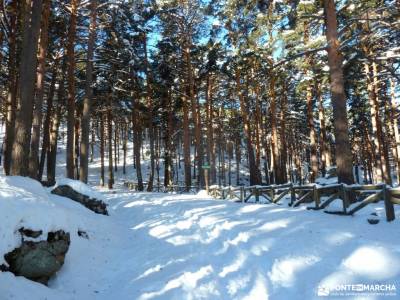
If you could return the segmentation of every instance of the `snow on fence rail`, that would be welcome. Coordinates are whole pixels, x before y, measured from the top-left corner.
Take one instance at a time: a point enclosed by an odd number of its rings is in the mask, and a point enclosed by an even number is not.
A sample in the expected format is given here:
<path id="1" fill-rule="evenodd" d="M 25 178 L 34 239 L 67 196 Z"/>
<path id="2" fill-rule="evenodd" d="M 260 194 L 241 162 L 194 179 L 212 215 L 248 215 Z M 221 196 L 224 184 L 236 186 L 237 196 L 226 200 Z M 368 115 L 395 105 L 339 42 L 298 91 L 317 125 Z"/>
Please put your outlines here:
<path id="1" fill-rule="evenodd" d="M 289 206 L 296 207 L 302 204 L 310 204 L 314 203 L 314 206 L 308 206 L 307 209 L 316 210 L 326 209 L 333 201 L 338 200 L 342 201 L 342 210 L 337 211 L 324 210 L 325 213 L 349 216 L 354 214 L 371 203 L 375 203 L 383 200 L 385 205 L 386 218 L 388 222 L 395 220 L 394 204 L 400 205 L 400 188 L 389 188 L 385 184 L 369 185 L 356 185 L 334 184 L 321 186 L 316 184 L 302 185 L 295 185 L 289 183 L 287 184 L 263 186 L 264 185 L 234 187 L 213 185 L 209 187 L 208 194 L 214 198 L 223 199 L 230 199 L 245 203 L 249 201 L 250 198 L 254 197 L 256 202 L 260 202 L 261 197 L 270 203 L 277 204 L 286 196 L 290 194 L 290 199 Z M 159 192 L 196 193 L 200 190 L 198 186 L 171 185 L 166 187 L 157 185 L 153 188 Z M 125 182 L 124 185 L 130 189 L 138 190 L 138 184 L 133 182 Z"/>

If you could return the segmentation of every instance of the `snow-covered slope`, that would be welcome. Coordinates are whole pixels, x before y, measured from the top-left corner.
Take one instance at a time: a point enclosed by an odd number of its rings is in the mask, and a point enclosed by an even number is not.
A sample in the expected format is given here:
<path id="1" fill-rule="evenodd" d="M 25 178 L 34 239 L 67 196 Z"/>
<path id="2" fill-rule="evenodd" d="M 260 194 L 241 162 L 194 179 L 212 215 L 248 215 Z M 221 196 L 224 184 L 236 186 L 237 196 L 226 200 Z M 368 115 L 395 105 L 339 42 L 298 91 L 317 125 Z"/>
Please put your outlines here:
<path id="1" fill-rule="evenodd" d="M 285 205 L 242 204 L 208 198 L 203 193 L 196 196 L 147 193 L 134 193 L 122 189 L 112 192 L 103 191 L 104 197 L 109 204 L 109 217 L 94 214 L 73 201 L 47 194 L 48 201 L 70 218 L 69 227 L 83 226 L 90 236 L 88 240 L 72 234 L 71 246 L 64 266 L 48 287 L 20 278 L 15 278 L 11 273 L 0 273 L 0 299 L 205 299 L 321 299 L 317 294 L 318 287 L 325 289 L 342 284 L 397 284 L 397 297 L 400 297 L 400 233 L 398 220 L 388 223 L 383 220 L 377 225 L 369 225 L 364 214 L 351 217 L 328 215 L 318 211 L 308 211 L 303 207 L 290 209 Z M 36 204 L 43 210 L 43 218 L 51 217 L 45 205 Z M 381 299 L 370 294 L 365 299 Z"/>

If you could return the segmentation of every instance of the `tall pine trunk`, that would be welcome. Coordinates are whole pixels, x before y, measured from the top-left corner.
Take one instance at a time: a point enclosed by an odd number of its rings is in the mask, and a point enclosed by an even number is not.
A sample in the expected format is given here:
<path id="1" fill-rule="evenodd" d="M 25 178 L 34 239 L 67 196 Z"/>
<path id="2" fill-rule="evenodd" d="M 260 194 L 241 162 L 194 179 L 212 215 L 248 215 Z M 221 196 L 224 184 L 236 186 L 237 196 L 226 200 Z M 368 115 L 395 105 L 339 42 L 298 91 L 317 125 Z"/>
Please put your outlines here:
<path id="1" fill-rule="evenodd" d="M 332 104 L 334 121 L 335 147 L 338 181 L 340 183 L 352 184 L 354 181 L 352 171 L 352 156 L 349 137 L 346 104 L 346 98 L 344 88 L 344 83 L 342 65 L 342 57 L 339 50 L 340 44 L 338 38 L 337 26 L 336 9 L 334 0 L 324 0 L 325 21 L 326 29 L 326 36 L 328 43 L 328 60 L 330 76 Z"/>
<path id="2" fill-rule="evenodd" d="M 144 33 L 143 42 L 145 57 L 145 62 L 146 84 L 146 96 L 147 100 L 148 118 L 149 141 L 150 151 L 150 170 L 148 182 L 147 191 L 149 192 L 153 190 L 154 175 L 155 169 L 154 137 L 153 116 L 153 99 L 152 88 L 151 84 L 152 84 L 151 72 L 149 68 L 147 49 L 147 37 Z"/>
<path id="3" fill-rule="evenodd" d="M 80 180 L 85 183 L 87 183 L 88 177 L 89 146 L 90 128 L 90 122 L 91 104 L 93 96 L 93 62 L 96 33 L 97 2 L 97 0 L 91 0 L 90 9 L 90 19 L 89 32 L 88 45 L 86 67 L 85 97 L 84 98 L 82 115 L 81 126 L 81 134 L 80 157 Z"/>
<path id="4" fill-rule="evenodd" d="M 20 68 L 20 94 L 19 109 L 17 112 L 15 126 L 15 139 L 13 144 L 12 161 L 12 175 L 28 176 L 28 171 L 32 121 L 34 92 L 35 76 L 37 62 L 36 57 L 40 27 L 41 14 L 42 10 L 42 0 L 26 0 L 25 7 L 24 24 Z"/>
<path id="5" fill-rule="evenodd" d="M 107 112 L 107 127 L 108 133 L 107 131 L 108 145 L 108 161 L 109 159 L 108 168 L 108 188 L 111 189 L 113 188 L 114 180 L 113 159 L 113 145 L 112 141 L 113 137 L 112 122 L 112 111 L 111 102 Z M 111 95 L 110 98 L 111 100 Z"/>
<path id="6" fill-rule="evenodd" d="M 250 176 L 250 185 L 256 185 L 261 184 L 261 174 L 259 169 L 256 163 L 252 139 L 251 131 L 250 122 L 248 114 L 248 110 L 243 93 L 240 79 L 241 75 L 238 67 L 235 72 L 236 84 L 236 88 L 237 92 L 240 102 L 240 108 L 243 121 L 246 140 L 247 149 L 249 162 Z"/>
<path id="7" fill-rule="evenodd" d="M 57 100 L 55 104 L 56 110 L 52 113 L 53 116 L 50 127 L 50 143 L 49 148 L 47 152 L 47 180 L 48 184 L 52 185 L 55 183 L 56 167 L 57 147 L 59 127 L 61 113 L 61 109 L 65 104 L 65 74 L 67 65 L 65 57 L 64 58 L 61 71 L 61 76 L 57 93 Z"/>
<path id="8" fill-rule="evenodd" d="M 9 18 L 10 30 L 8 38 L 9 49 L 8 58 L 8 68 L 9 72 L 8 85 L 8 92 L 6 104 L 6 129 L 4 147 L 4 171 L 6 175 L 10 175 L 12 152 L 12 148 L 14 140 L 15 134 L 15 123 L 17 100 L 17 39 L 16 41 L 17 33 L 17 18 L 18 0 L 13 0 L 10 5 L 11 9 Z"/>
<path id="9" fill-rule="evenodd" d="M 71 0 L 71 4 L 70 13 L 71 13 L 68 33 L 67 50 L 68 69 L 67 71 L 68 91 L 67 114 L 67 135 L 66 158 L 66 177 L 73 179 L 75 176 L 74 172 L 75 166 L 75 140 L 74 136 L 75 120 L 75 74 L 74 76 L 75 68 L 75 50 L 74 50 L 76 34 L 77 13 L 78 1 L 80 0 Z"/>
<path id="10" fill-rule="evenodd" d="M 31 178 L 38 179 L 39 157 L 39 148 L 41 131 L 43 98 L 45 89 L 46 60 L 48 43 L 48 32 L 50 12 L 51 5 L 50 0 L 43 0 L 43 7 L 41 31 L 40 36 L 38 60 L 38 68 L 36 82 L 36 90 L 35 105 L 33 115 L 32 134 L 29 164 L 29 172 Z"/>
<path id="11" fill-rule="evenodd" d="M 50 133 L 51 117 L 53 113 L 53 102 L 55 91 L 55 86 L 57 79 L 57 75 L 59 63 L 59 59 L 56 59 L 53 66 L 51 83 L 47 99 L 47 109 L 45 118 L 43 126 L 43 134 L 42 149 L 40 157 L 38 175 L 38 180 L 41 182 L 44 169 L 45 159 L 46 155 L 48 151 L 50 139 Z"/>
<path id="12" fill-rule="evenodd" d="M 141 169 L 141 159 L 140 155 L 141 139 L 141 130 L 140 126 L 141 126 L 138 116 L 135 98 L 136 95 L 132 95 L 132 117 L 133 137 L 134 159 L 135 163 L 137 179 L 138 183 L 138 189 L 139 191 L 143 191 L 144 187 L 143 185 L 143 181 Z"/>

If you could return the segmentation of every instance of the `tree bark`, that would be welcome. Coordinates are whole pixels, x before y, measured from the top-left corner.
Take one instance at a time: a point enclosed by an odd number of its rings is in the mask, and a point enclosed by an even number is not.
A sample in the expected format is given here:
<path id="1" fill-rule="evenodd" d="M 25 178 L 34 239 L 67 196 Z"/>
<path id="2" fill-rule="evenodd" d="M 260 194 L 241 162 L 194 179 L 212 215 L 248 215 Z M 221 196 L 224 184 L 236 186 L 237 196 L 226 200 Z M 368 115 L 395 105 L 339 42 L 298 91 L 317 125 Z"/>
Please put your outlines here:
<path id="1" fill-rule="evenodd" d="M 6 175 L 10 175 L 11 164 L 12 156 L 12 148 L 15 136 L 15 121 L 17 105 L 17 50 L 17 39 L 16 41 L 17 33 L 17 16 L 18 2 L 17 0 L 13 0 L 10 5 L 11 8 L 9 21 L 10 25 L 10 30 L 8 40 L 9 47 L 8 66 L 9 73 L 8 84 L 8 92 L 6 104 L 6 129 L 4 147 L 4 171 Z"/>
<path id="2" fill-rule="evenodd" d="M 87 183 L 88 177 L 89 145 L 90 127 L 90 122 L 91 104 L 93 96 L 93 62 L 96 33 L 97 4 L 97 0 L 91 0 L 90 9 L 90 18 L 89 33 L 86 66 L 85 98 L 84 96 L 81 126 L 81 134 L 80 157 L 80 180 L 85 183 Z"/>
<path id="3" fill-rule="evenodd" d="M 20 94 L 19 111 L 17 112 L 15 126 L 15 138 L 13 146 L 12 159 L 12 175 L 28 176 L 29 156 L 32 122 L 33 104 L 36 64 L 37 66 L 36 55 L 39 35 L 42 6 L 42 0 L 26 0 L 26 11 L 24 17 L 24 28 L 22 44 L 20 70 Z"/>
<path id="4" fill-rule="evenodd" d="M 74 179 L 75 175 L 74 173 L 75 165 L 75 141 L 74 137 L 75 117 L 75 74 L 74 76 L 75 68 L 75 52 L 74 47 L 76 35 L 77 12 L 78 4 L 78 0 L 71 0 L 71 13 L 68 33 L 67 50 L 68 68 L 67 72 L 68 88 L 67 118 L 67 136 L 66 159 L 66 176 L 69 178 Z"/>
<path id="5" fill-rule="evenodd" d="M 103 112 L 101 112 L 99 118 L 100 116 L 100 164 L 101 162 L 100 171 L 100 185 L 103 186 L 105 185 L 105 174 L 104 161 L 105 143 L 105 139 L 104 134 L 105 136 L 104 129 L 104 117 L 105 117 Z"/>
<path id="6" fill-rule="evenodd" d="M 243 121 L 246 138 L 246 142 L 249 162 L 250 176 L 250 185 L 256 185 L 261 184 L 261 174 L 259 169 L 256 164 L 254 150 L 252 142 L 252 139 L 250 123 L 248 115 L 248 108 L 246 104 L 241 85 L 240 78 L 241 74 L 237 67 L 235 71 L 236 84 L 236 88 L 237 92 L 240 102 L 240 108 Z"/>
<path id="7" fill-rule="evenodd" d="M 146 96 L 147 100 L 148 118 L 149 141 L 150 151 L 150 170 L 148 182 L 147 191 L 150 192 L 153 190 L 153 186 L 155 167 L 154 141 L 153 115 L 153 97 L 151 84 L 152 84 L 151 72 L 149 68 L 147 49 L 147 35 L 144 33 L 143 42 L 145 57 L 145 62 L 146 84 Z"/>
<path id="8" fill-rule="evenodd" d="M 186 190 L 188 191 L 191 185 L 191 171 L 190 142 L 189 119 L 188 101 L 185 93 L 182 97 L 183 120 L 183 144 L 184 160 L 184 164 L 185 182 Z M 184 93 L 186 92 L 186 89 L 183 89 Z"/>
<path id="9" fill-rule="evenodd" d="M 108 188 L 112 190 L 114 182 L 113 157 L 113 145 L 112 141 L 113 137 L 112 122 L 112 111 L 111 102 L 107 112 L 107 125 L 108 135 L 107 133 L 108 141 L 108 158 L 109 162 L 108 167 Z M 110 98 L 111 100 L 111 96 L 109 96 Z"/>
<path id="10" fill-rule="evenodd" d="M 52 113 L 53 117 L 50 127 L 50 143 L 49 148 L 47 152 L 47 180 L 48 184 L 53 185 L 55 184 L 56 168 L 57 147 L 58 139 L 59 126 L 61 113 L 61 109 L 65 104 L 65 74 L 67 65 L 66 58 L 63 61 L 61 72 L 61 77 L 59 81 L 59 85 L 57 93 L 57 101 L 55 104 L 56 110 Z"/>
<path id="11" fill-rule="evenodd" d="M 38 180 L 39 156 L 39 148 L 41 131 L 43 98 L 45 89 L 46 60 L 48 43 L 48 32 L 50 13 L 50 0 L 43 0 L 43 4 L 42 21 L 39 46 L 38 63 L 38 68 L 36 82 L 36 90 L 35 105 L 33 114 L 32 135 L 30 148 L 29 169 L 30 177 Z"/>
<path id="12" fill-rule="evenodd" d="M 394 137 L 396 157 L 397 159 L 395 163 L 396 163 L 397 169 L 397 178 L 399 183 L 400 181 L 400 137 L 398 125 L 398 118 L 396 101 L 395 96 L 395 84 L 393 79 L 390 79 L 390 84 L 391 94 L 390 92 L 391 98 L 390 96 L 391 102 L 391 108 L 390 115 L 392 122 L 393 131 Z"/>
<path id="13" fill-rule="evenodd" d="M 271 141 L 272 151 L 273 170 L 274 174 L 275 184 L 280 184 L 284 183 L 283 173 L 282 170 L 281 161 L 278 144 L 278 134 L 276 116 L 276 104 L 275 83 L 275 79 L 274 74 L 270 74 L 270 102 L 271 124 L 271 133 L 272 137 Z"/>
<path id="14" fill-rule="evenodd" d="M 139 120 L 136 105 L 135 96 L 136 95 L 132 96 L 132 117 L 133 137 L 133 141 L 134 155 L 136 171 L 137 178 L 138 184 L 138 189 L 139 191 L 143 191 L 144 187 L 143 186 L 143 181 L 141 169 L 141 158 L 140 156 L 141 138 L 140 122 Z"/>
<path id="15" fill-rule="evenodd" d="M 331 91 L 334 122 L 335 146 L 336 162 L 337 166 L 338 182 L 341 183 L 351 184 L 354 182 L 352 170 L 352 155 L 350 147 L 350 143 L 348 129 L 348 124 L 346 104 L 346 98 L 344 88 L 344 83 L 342 65 L 342 57 L 339 50 L 340 44 L 338 38 L 337 26 L 336 9 L 334 0 L 324 0 L 325 21 L 326 29 L 326 36 L 328 43 L 328 62 L 330 70 Z"/>
<path id="16" fill-rule="evenodd" d="M 57 58 L 53 66 L 51 83 L 47 99 L 47 108 L 46 115 L 43 126 L 43 134 L 42 149 L 39 164 L 38 176 L 38 180 L 41 181 L 42 179 L 46 155 L 48 151 L 50 139 L 50 133 L 51 117 L 53 113 L 53 101 L 55 90 L 55 86 L 57 79 L 57 75 L 59 63 Z"/>

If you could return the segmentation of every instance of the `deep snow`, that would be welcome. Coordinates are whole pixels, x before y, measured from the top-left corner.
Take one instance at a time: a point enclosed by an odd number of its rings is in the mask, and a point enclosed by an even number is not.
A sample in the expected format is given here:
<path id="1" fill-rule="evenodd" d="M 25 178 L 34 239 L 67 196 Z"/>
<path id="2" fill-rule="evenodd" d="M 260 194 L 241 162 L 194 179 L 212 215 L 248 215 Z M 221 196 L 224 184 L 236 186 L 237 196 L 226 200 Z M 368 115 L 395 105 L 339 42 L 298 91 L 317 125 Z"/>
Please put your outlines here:
<path id="1" fill-rule="evenodd" d="M 62 214 L 59 225 L 71 230 L 71 244 L 64 266 L 48 287 L 8 273 L 0 273 L 0 299 L 220 299 L 321 299 L 317 294 L 318 286 L 327 287 L 342 284 L 395 284 L 400 290 L 400 233 L 398 220 L 388 224 L 384 219 L 382 205 L 372 207 L 354 217 L 327 215 L 320 211 L 308 211 L 303 207 L 289 209 L 287 205 L 257 204 L 244 204 L 212 199 L 202 192 L 197 195 L 177 195 L 150 193 L 134 193 L 119 187 L 113 191 L 100 190 L 109 206 L 110 217 L 95 214 L 77 203 L 64 198 L 49 194 L 48 190 L 37 185 L 21 186 L 21 182 L 28 179 L 3 179 L 10 182 L 6 190 L 1 184 L 0 203 L 13 203 L 20 211 L 20 216 L 33 218 L 24 220 L 27 224 L 40 226 L 49 223 L 48 229 L 53 228 Z M 377 212 L 382 222 L 376 225 L 369 225 L 366 220 L 372 208 Z M 0 235 L 4 241 L 5 233 L 11 230 L 1 222 Z M 12 190 L 15 181 L 21 196 L 16 197 L 14 192 L 6 193 L 7 189 Z M 77 236 L 77 229 L 88 231 L 89 239 Z M 371 294 L 365 299 L 382 299 Z M 1 205 L 0 215 L 7 215 Z M 391 299 L 399 298 L 399 290 Z M 30 210 L 34 204 L 37 210 Z"/>

